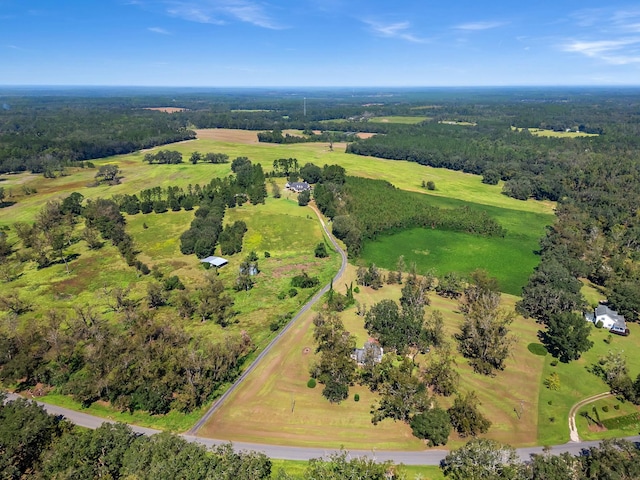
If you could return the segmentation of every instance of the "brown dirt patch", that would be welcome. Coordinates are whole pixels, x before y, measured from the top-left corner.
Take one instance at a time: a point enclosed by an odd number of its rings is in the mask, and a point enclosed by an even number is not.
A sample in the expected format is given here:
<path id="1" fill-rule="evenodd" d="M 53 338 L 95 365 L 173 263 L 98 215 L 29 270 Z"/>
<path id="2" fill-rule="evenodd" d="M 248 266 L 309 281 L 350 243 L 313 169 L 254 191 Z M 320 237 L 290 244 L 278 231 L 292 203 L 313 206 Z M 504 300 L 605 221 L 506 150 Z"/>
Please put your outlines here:
<path id="1" fill-rule="evenodd" d="M 174 113 L 188 110 L 186 108 L 172 107 L 147 107 L 142 109 L 149 110 L 160 111 L 166 113 Z"/>
<path id="2" fill-rule="evenodd" d="M 358 138 L 365 139 L 373 137 L 373 136 L 377 134 L 374 133 L 366 132 L 360 132 L 356 133 L 356 135 Z"/>
<path id="3" fill-rule="evenodd" d="M 228 142 L 246 144 L 258 144 L 257 132 L 244 130 L 232 129 L 196 129 L 195 131 L 198 139 L 205 139 Z"/>
<path id="4" fill-rule="evenodd" d="M 308 355 L 311 351 L 312 350 L 308 347 L 305 347 L 302 352 L 304 356 L 305 355 Z"/>

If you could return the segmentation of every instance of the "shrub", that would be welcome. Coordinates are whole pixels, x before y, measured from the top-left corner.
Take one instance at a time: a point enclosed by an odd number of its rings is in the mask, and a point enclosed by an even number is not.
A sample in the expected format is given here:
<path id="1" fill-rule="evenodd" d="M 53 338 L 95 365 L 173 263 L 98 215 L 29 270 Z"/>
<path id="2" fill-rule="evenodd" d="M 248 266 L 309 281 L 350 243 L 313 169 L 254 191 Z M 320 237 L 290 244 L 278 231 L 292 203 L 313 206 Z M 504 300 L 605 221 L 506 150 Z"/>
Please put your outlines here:
<path id="1" fill-rule="evenodd" d="M 316 387 L 316 380 L 313 378 L 312 378 L 308 380 L 307 385 L 308 388 L 312 388 L 312 389 Z"/>
<path id="2" fill-rule="evenodd" d="M 603 327 L 603 322 L 600 320 L 598 320 L 595 325 L 597 329 L 598 327 L 599 329 Z"/>
<path id="3" fill-rule="evenodd" d="M 291 288 L 288 293 L 289 297 L 292 298 L 298 295 L 298 293 L 297 289 L 293 288 Z"/>
<path id="4" fill-rule="evenodd" d="M 313 287 L 318 286 L 320 282 L 318 277 L 310 277 L 305 271 L 303 273 L 292 278 L 291 283 L 292 287 L 303 288 L 309 288 Z"/>
<path id="5" fill-rule="evenodd" d="M 431 191 L 435 190 L 436 187 L 434 182 L 432 181 L 428 181 L 426 185 L 427 185 L 427 189 Z"/>
<path id="6" fill-rule="evenodd" d="M 356 393 L 354 396 L 354 400 L 355 402 L 359 402 L 360 398 L 359 394 Z"/>
<path id="7" fill-rule="evenodd" d="M 609 411 L 609 407 L 606 405 L 605 405 L 602 407 L 602 411 L 606 413 Z"/>
<path id="8" fill-rule="evenodd" d="M 550 423 L 554 423 L 555 422 L 555 418 L 556 417 L 553 416 L 549 417 L 549 421 Z"/>
<path id="9" fill-rule="evenodd" d="M 552 400 L 549 400 L 548 402 L 548 406 L 549 404 L 550 406 L 553 404 Z"/>
<path id="10" fill-rule="evenodd" d="M 615 404 L 614 407 L 615 410 L 619 410 L 620 409 L 620 405 L 619 404 Z"/>
<path id="11" fill-rule="evenodd" d="M 143 229 L 147 229 L 149 228 L 147 224 L 145 223 L 143 223 Z"/>
<path id="12" fill-rule="evenodd" d="M 277 297 L 279 300 L 283 300 L 286 298 L 287 294 L 284 292 L 280 292 Z"/>
<path id="13" fill-rule="evenodd" d="M 540 356 L 546 356 L 548 352 L 545 346 L 541 344 L 537 343 L 530 343 L 527 347 L 527 348 L 532 354 Z"/>
<path id="14" fill-rule="evenodd" d="M 270 252 L 266 251 L 264 253 L 264 258 L 270 258 L 271 256 Z"/>
<path id="15" fill-rule="evenodd" d="M 360 293 L 360 290 L 358 286 L 356 286 L 355 288 L 354 286 L 353 292 L 356 293 Z"/>
<path id="16" fill-rule="evenodd" d="M 558 362 L 557 358 L 556 360 L 555 358 L 554 360 L 550 362 L 550 365 L 555 367 L 556 365 L 557 367 Z"/>
<path id="17" fill-rule="evenodd" d="M 327 251 L 326 246 L 323 242 L 316 245 L 314 253 L 316 258 L 325 258 L 329 256 L 329 255 Z"/>

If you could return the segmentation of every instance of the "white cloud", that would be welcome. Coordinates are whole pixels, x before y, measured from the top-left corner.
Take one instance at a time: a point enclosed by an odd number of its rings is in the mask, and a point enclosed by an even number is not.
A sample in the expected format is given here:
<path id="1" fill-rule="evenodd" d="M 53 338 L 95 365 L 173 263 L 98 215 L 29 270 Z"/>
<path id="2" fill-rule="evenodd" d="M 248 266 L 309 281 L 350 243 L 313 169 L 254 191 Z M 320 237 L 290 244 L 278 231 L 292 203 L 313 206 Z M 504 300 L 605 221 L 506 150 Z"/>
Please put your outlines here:
<path id="1" fill-rule="evenodd" d="M 375 21 L 367 20 L 363 20 L 372 30 L 377 35 L 389 38 L 396 38 L 415 43 L 425 43 L 429 40 L 418 37 L 409 32 L 410 24 L 409 22 L 403 22 L 388 24 L 383 24 Z"/>
<path id="2" fill-rule="evenodd" d="M 486 21 L 482 22 L 474 22 L 462 24 L 453 27 L 458 30 L 473 31 L 479 31 L 491 29 L 499 27 L 506 24 L 503 22 L 499 22 L 495 21 L 493 22 Z"/>
<path id="3" fill-rule="evenodd" d="M 165 35 L 169 35 L 172 34 L 168 31 L 162 28 L 158 27 L 148 27 L 147 30 L 154 33 Z"/>
<path id="4" fill-rule="evenodd" d="M 640 63 L 640 35 L 640 8 L 624 10 L 607 10 L 603 9 L 583 10 L 575 13 L 571 16 L 576 19 L 578 27 L 589 28 L 582 38 L 565 39 L 561 44 L 561 49 L 566 52 L 576 53 L 614 65 L 623 65 Z"/>
<path id="5" fill-rule="evenodd" d="M 260 27 L 270 29 L 280 29 L 284 28 L 269 16 L 262 5 L 256 2 L 248 0 L 194 0 L 190 1 L 170 0 L 162 0 L 166 13 L 172 16 L 186 20 L 201 23 L 220 25 L 226 24 L 230 21 L 239 21 L 251 24 Z"/>
<path id="6" fill-rule="evenodd" d="M 562 45 L 562 49 L 567 52 L 578 53 L 588 57 L 602 60 L 612 64 L 621 65 L 636 63 L 640 63 L 640 37 L 612 40 L 584 41 L 575 40 Z"/>

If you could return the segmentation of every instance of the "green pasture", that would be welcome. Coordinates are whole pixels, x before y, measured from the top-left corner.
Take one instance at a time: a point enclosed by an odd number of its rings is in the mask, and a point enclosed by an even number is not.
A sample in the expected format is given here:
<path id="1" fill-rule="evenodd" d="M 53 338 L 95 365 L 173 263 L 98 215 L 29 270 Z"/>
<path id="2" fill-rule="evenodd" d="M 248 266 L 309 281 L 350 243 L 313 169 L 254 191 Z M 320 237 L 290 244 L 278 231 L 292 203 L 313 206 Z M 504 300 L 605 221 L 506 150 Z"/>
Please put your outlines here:
<path id="1" fill-rule="evenodd" d="M 374 241 L 366 242 L 360 260 L 365 264 L 373 263 L 387 269 L 394 270 L 399 255 L 403 255 L 407 265 L 416 264 L 419 272 L 433 271 L 438 277 L 450 272 L 456 272 L 466 275 L 479 268 L 487 270 L 490 275 L 498 279 L 501 291 L 518 296 L 540 259 L 532 252 L 536 242 L 524 242 L 519 238 L 499 238 L 485 237 L 463 233 L 423 228 L 416 228 L 389 235 L 381 236 Z"/>
<path id="2" fill-rule="evenodd" d="M 419 479 L 426 480 L 444 480 L 444 475 L 438 466 L 425 466 L 401 465 L 397 467 L 397 471 L 404 474 L 407 480 L 415 480 Z M 272 477 L 276 478 L 277 473 L 282 470 L 292 477 L 297 480 L 306 480 L 304 474 L 308 465 L 307 461 L 286 460 L 272 459 Z"/>
<path id="3" fill-rule="evenodd" d="M 407 124 L 411 125 L 420 123 L 430 119 L 430 117 L 418 116 L 384 116 L 380 117 L 373 117 L 368 120 L 369 123 L 386 123 L 403 124 Z"/>
<path id="4" fill-rule="evenodd" d="M 363 265 L 373 263 L 388 269 L 394 269 L 399 256 L 404 255 L 407 266 L 414 262 L 421 273 L 431 269 L 440 275 L 453 271 L 466 274 L 478 268 L 484 269 L 499 280 L 502 291 L 515 295 L 520 295 L 521 291 L 539 260 L 535 252 L 539 247 L 539 239 L 544 235 L 545 227 L 553 222 L 554 218 L 551 214 L 526 212 L 482 204 L 463 202 L 456 199 L 440 197 L 430 197 L 430 203 L 441 208 L 459 208 L 465 206 L 485 212 L 502 225 L 508 231 L 504 238 L 483 236 L 425 228 L 416 228 L 380 236 L 374 240 L 365 242 L 360 261 Z"/>
<path id="5" fill-rule="evenodd" d="M 634 354 L 640 347 L 640 326 L 636 324 L 627 324 L 632 333 L 627 337 L 611 335 L 611 343 L 607 344 L 604 340 L 609 338 L 610 333 L 605 329 L 599 329 L 592 327 L 590 338 L 594 343 L 594 347 L 584 354 L 579 360 L 568 363 L 558 362 L 556 366 L 550 365 L 554 359 L 550 355 L 546 355 L 541 380 L 543 382 L 553 371 L 557 372 L 560 378 L 561 386 L 557 392 L 544 387 L 540 389 L 538 429 L 538 445 L 549 445 L 565 443 L 569 440 L 568 421 L 568 415 L 572 406 L 585 398 L 608 391 L 609 388 L 602 379 L 590 372 L 591 367 L 598 362 L 599 358 L 606 356 L 608 351 L 618 351 L 623 350 L 626 354 L 629 372 L 633 379 L 640 373 L 640 358 Z M 580 436 L 587 439 L 604 438 L 603 432 L 589 432 L 586 428 L 587 424 L 578 416 L 576 420 Z M 608 401 L 613 402 L 613 398 Z"/>
<path id="6" fill-rule="evenodd" d="M 598 134 L 594 134 L 582 132 L 572 131 L 556 131 L 548 129 L 536 128 L 526 128 L 530 133 L 535 136 L 546 137 L 563 138 L 567 138 L 590 137 L 599 136 Z M 512 126 L 511 129 L 519 132 L 525 130 L 524 128 L 519 128 Z"/>

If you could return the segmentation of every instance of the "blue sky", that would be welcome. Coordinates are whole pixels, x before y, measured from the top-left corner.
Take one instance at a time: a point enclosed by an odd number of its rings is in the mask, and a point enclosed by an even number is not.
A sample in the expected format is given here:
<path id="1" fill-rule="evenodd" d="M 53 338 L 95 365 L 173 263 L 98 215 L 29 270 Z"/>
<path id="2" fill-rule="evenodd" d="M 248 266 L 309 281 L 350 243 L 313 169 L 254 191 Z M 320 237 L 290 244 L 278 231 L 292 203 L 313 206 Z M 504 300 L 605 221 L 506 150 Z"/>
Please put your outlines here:
<path id="1" fill-rule="evenodd" d="M 0 85 L 253 86 L 491 86 L 514 85 L 640 85 L 640 6 L 639 2 L 542 0 L 536 2 L 461 0 L 295 0 L 0 0 Z"/>

